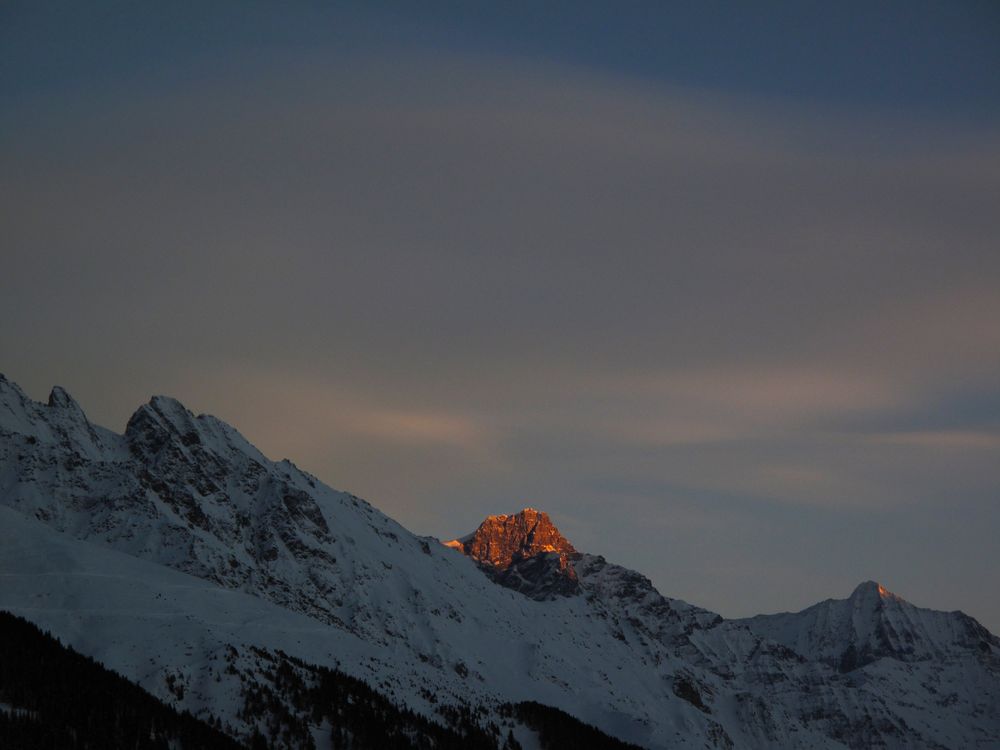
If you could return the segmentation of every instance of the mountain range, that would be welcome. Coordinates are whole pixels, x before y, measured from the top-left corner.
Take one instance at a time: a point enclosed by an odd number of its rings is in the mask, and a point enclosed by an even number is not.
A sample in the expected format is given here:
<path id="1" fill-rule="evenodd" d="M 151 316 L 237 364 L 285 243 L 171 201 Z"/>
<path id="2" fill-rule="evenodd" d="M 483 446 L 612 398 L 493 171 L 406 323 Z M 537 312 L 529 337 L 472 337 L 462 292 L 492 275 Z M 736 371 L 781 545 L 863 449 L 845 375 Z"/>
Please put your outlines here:
<path id="1" fill-rule="evenodd" d="M 555 747 L 592 730 L 583 745 L 630 743 L 639 747 L 786 748 L 1000 748 L 1000 641 L 968 614 L 918 608 L 875 582 L 863 582 L 845 599 L 829 599 L 800 612 L 733 620 L 660 593 L 644 575 L 577 549 L 539 509 L 489 517 L 468 536 L 446 542 L 413 534 L 359 497 L 330 488 L 289 461 L 270 461 L 228 424 L 208 415 L 195 416 L 176 400 L 156 396 L 133 413 L 122 435 L 93 424 L 65 390 L 54 387 L 47 403 L 36 402 L 0 374 L 0 609 L 26 619 L 170 705 L 221 729 L 238 742 L 280 747 L 366 746 L 364 736 L 336 701 L 338 680 L 354 680 L 406 719 L 412 746 L 445 747 L 434 726 L 488 746 Z M 19 710 L 0 684 L 0 713 Z"/>

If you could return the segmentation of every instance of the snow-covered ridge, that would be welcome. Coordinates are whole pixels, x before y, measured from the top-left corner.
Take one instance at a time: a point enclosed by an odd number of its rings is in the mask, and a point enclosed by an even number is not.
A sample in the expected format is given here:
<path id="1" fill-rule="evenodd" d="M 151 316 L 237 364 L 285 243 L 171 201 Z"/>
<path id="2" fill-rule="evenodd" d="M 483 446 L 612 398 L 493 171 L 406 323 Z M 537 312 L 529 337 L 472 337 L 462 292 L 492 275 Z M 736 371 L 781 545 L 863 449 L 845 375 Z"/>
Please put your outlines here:
<path id="1" fill-rule="evenodd" d="M 660 594 L 644 576 L 550 539 L 548 530 L 517 566 L 517 586 L 499 586 L 470 559 L 434 540 L 415 536 L 359 498 L 329 488 L 287 461 L 270 462 L 232 427 L 210 416 L 195 416 L 175 400 L 157 396 L 136 411 L 122 436 L 92 424 L 65 390 L 54 388 L 48 404 L 35 402 L 0 375 L 0 502 L 4 509 L 0 605 L 40 621 L 49 629 L 154 689 L 167 670 L 182 668 L 198 689 L 183 700 L 220 714 L 233 710 L 227 680 L 210 671 L 212 658 L 230 645 L 280 649 L 310 662 L 340 665 L 421 712 L 443 703 L 493 704 L 505 700 L 533 700 L 556 706 L 621 737 L 652 747 L 863 747 L 990 747 L 1000 742 L 1000 643 L 968 615 L 921 610 L 867 583 L 846 600 L 822 602 L 803 612 L 733 621 Z M 173 600 L 171 628 L 152 615 L 182 575 L 197 583 L 199 595 Z M 564 555 L 577 584 L 572 590 L 536 596 Z M 132 582 L 99 596 L 101 580 L 118 570 Z M 239 607 L 224 617 L 210 602 L 220 596 L 241 596 Z M 47 553 L 32 557 L 18 540 L 25 539 Z M 90 577 L 77 575 L 86 560 L 95 561 Z"/>

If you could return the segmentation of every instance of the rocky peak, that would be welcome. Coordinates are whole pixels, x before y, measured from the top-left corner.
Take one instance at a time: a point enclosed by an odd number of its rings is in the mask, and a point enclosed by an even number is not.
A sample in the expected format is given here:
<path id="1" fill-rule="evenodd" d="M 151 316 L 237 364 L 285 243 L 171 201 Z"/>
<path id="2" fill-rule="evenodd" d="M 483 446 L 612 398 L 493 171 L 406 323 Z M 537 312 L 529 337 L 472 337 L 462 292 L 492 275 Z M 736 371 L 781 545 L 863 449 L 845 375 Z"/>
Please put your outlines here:
<path id="1" fill-rule="evenodd" d="M 130 419 L 126 428 L 126 437 L 152 430 L 182 436 L 189 432 L 195 432 L 194 417 L 178 400 L 164 396 L 153 396 L 150 401 L 137 409 Z"/>
<path id="2" fill-rule="evenodd" d="M 890 591 L 876 581 L 869 580 L 861 583 L 854 590 L 848 599 L 855 602 L 864 601 L 903 601 L 901 597 Z"/>
<path id="3" fill-rule="evenodd" d="M 48 408 L 57 409 L 71 418 L 84 423 L 88 422 L 85 414 L 83 410 L 72 396 L 63 388 L 59 386 L 55 386 L 51 389 L 48 401 Z"/>
<path id="4" fill-rule="evenodd" d="M 78 404 L 66 390 L 60 386 L 55 386 L 51 389 L 48 401 L 48 406 L 58 408 L 74 408 L 79 409 Z"/>
<path id="5" fill-rule="evenodd" d="M 530 508 L 526 508 L 516 514 L 488 516 L 472 535 L 445 543 L 482 563 L 501 569 L 507 569 L 518 559 L 528 558 L 543 553 L 557 553 L 564 567 L 568 556 L 576 553 L 575 548 L 560 533 L 546 513 Z"/>
<path id="6" fill-rule="evenodd" d="M 15 383 L 0 374 L 0 434 L 8 437 L 17 436 L 15 442 L 25 441 L 29 445 L 43 444 L 47 446 L 56 446 L 69 453 L 68 461 L 77 462 L 83 455 L 96 456 L 103 448 L 103 438 L 89 422 L 80 406 L 64 389 L 58 386 L 52 388 L 47 403 L 34 401 Z M 5 457 L 3 447 L 0 445 L 0 465 Z"/>
<path id="7" fill-rule="evenodd" d="M 137 409 L 127 424 L 125 436 L 133 455 L 185 463 L 208 461 L 213 464 L 217 462 L 214 441 L 208 440 L 205 416 L 197 417 L 176 399 L 163 396 L 154 396 L 149 402 Z"/>
<path id="8" fill-rule="evenodd" d="M 580 557 L 575 548 L 558 530 L 546 513 L 532 508 L 526 508 L 516 514 L 488 516 L 472 534 L 444 543 L 474 559 L 496 582 L 537 599 L 549 598 L 556 594 L 565 595 L 575 593 L 579 582 L 570 560 Z"/>

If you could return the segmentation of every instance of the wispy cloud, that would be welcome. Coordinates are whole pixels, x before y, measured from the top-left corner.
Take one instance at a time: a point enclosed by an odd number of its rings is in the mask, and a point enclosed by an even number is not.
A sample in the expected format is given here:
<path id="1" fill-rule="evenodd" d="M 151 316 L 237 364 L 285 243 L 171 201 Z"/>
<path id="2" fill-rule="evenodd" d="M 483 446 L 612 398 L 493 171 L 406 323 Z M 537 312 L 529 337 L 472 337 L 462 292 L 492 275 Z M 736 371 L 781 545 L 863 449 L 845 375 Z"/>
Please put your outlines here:
<path id="1" fill-rule="evenodd" d="M 597 388 L 637 402 L 659 405 L 660 411 L 670 414 L 664 421 L 668 438 L 689 428 L 694 439 L 700 440 L 717 433 L 720 437 L 739 436 L 778 429 L 808 428 L 815 420 L 829 416 L 895 408 L 913 398 L 913 394 L 882 377 L 831 369 L 811 368 L 793 365 L 762 367 L 737 363 L 710 368 L 626 374 L 601 380 Z M 684 415 L 693 421 L 684 423 Z"/>
<path id="2" fill-rule="evenodd" d="M 1000 450 L 1000 433 L 965 430 L 944 430 L 928 431 L 919 431 L 883 433 L 871 435 L 868 439 L 873 443 L 880 444 L 911 446 L 923 448 L 953 450 L 981 450 L 996 451 Z"/>
<path id="3" fill-rule="evenodd" d="M 427 412 L 385 411 L 362 412 L 353 416 L 347 428 L 356 433 L 370 436 L 381 440 L 420 443 L 438 443 L 468 447 L 479 441 L 483 435 L 482 429 L 469 418 L 440 413 Z"/>

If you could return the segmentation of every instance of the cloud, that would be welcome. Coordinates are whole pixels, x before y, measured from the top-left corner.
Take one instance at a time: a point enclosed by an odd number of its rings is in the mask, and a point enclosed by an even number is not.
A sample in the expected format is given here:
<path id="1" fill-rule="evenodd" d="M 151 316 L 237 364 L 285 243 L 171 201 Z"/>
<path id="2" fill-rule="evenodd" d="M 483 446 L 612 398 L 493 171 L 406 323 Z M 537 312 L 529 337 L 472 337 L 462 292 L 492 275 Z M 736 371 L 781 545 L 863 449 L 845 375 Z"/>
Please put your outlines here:
<path id="1" fill-rule="evenodd" d="M 1000 319 L 1000 297 L 997 280 L 987 273 L 984 278 L 973 280 L 961 285 L 947 286 L 915 299 L 887 300 L 880 314 L 873 315 L 864 335 L 858 336 L 860 354 L 868 356 L 875 366 L 901 375 L 900 381 L 945 381 L 970 383 L 995 381 L 995 375 L 1000 369 L 1000 327 L 995 322 Z"/>
<path id="2" fill-rule="evenodd" d="M 988 432 L 961 430 L 938 430 L 934 431 L 919 431 L 886 433 L 871 435 L 869 439 L 874 443 L 892 445 L 911 446 L 920 448 L 954 450 L 986 450 L 993 451 L 1000 450 L 1000 434 Z"/>
<path id="3" fill-rule="evenodd" d="M 733 366 L 627 375 L 601 380 L 599 387 L 634 402 L 647 405 L 642 416 L 623 425 L 619 432 L 666 443 L 682 442 L 686 436 L 694 443 L 757 436 L 809 428 L 824 417 L 897 408 L 914 396 L 886 379 L 848 372 L 791 366 L 766 368 Z"/>
<path id="4" fill-rule="evenodd" d="M 256 366 L 240 365 L 211 366 L 193 376 L 183 376 L 177 386 L 195 399 L 188 408 L 198 408 L 204 403 L 213 402 L 211 408 L 247 432 L 253 440 L 270 445 L 293 441 L 301 453 L 313 459 L 324 454 L 331 446 L 354 443 L 385 450 L 433 451 L 437 449 L 454 450 L 470 459 L 484 456 L 492 450 L 498 437 L 496 428 L 469 413 L 430 406 L 423 409 L 401 407 L 399 398 L 375 389 L 367 389 L 326 374 L 297 371 L 262 363 Z M 266 399 L 257 402 L 251 412 L 240 415 L 240 411 L 260 394 L 266 394 Z M 215 398 L 220 391 L 228 392 L 224 399 Z"/>
<path id="5" fill-rule="evenodd" d="M 375 411 L 358 415 L 352 419 L 352 429 L 358 433 L 370 436 L 381 440 L 423 443 L 441 443 L 450 445 L 469 446 L 481 438 L 481 430 L 469 419 L 450 415 L 420 412 Z"/>

